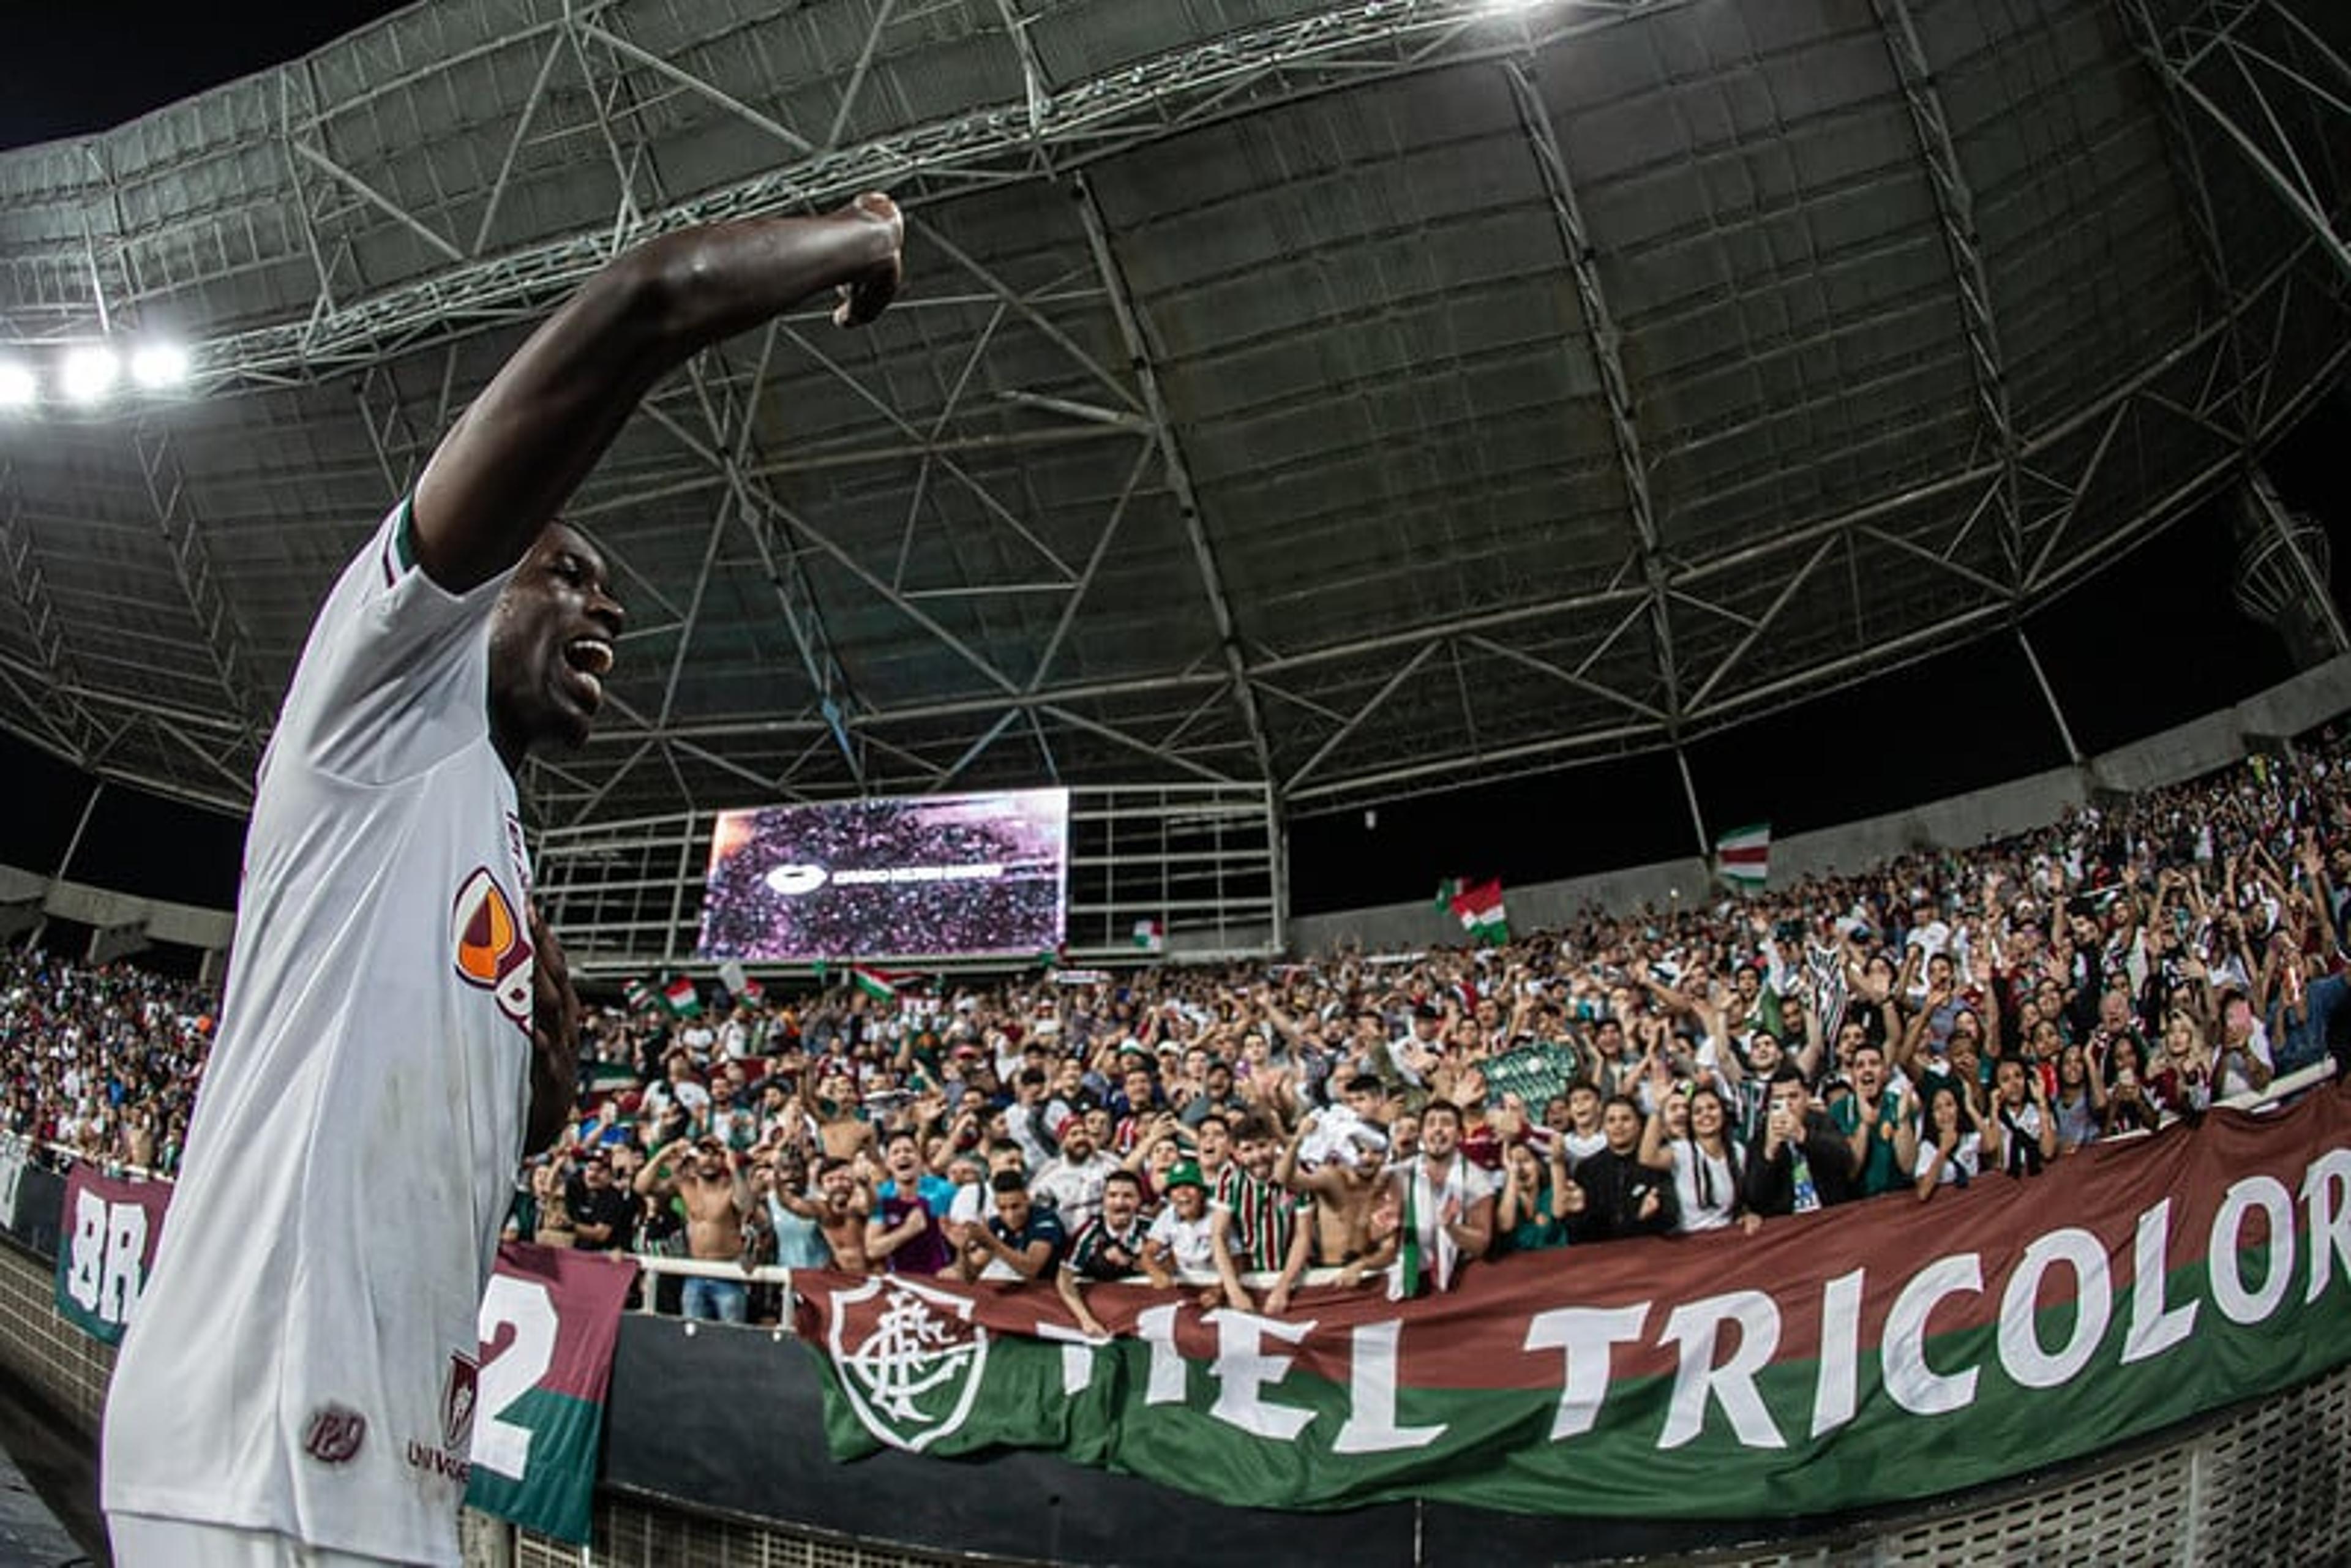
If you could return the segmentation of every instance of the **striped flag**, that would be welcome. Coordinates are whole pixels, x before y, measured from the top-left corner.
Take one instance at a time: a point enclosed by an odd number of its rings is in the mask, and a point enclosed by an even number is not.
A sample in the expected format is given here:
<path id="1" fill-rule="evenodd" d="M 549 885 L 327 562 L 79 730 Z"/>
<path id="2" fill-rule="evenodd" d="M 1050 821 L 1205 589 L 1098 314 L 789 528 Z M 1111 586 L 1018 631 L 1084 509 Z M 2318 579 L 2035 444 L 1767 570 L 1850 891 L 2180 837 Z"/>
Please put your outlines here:
<path id="1" fill-rule="evenodd" d="M 900 988 L 910 977 L 861 965 L 852 967 L 851 976 L 852 983 L 859 991 L 878 1001 L 891 1001 L 896 999 Z"/>
<path id="2" fill-rule="evenodd" d="M 697 988 L 690 977 L 680 977 L 666 984 L 663 994 L 673 1015 L 683 1018 L 700 1016 L 702 1007 Z"/>
<path id="3" fill-rule="evenodd" d="M 655 992 L 642 978 L 630 978 L 624 984 L 624 998 L 626 1005 L 631 1011 L 637 1012 L 651 1010 L 657 1003 Z"/>
<path id="4" fill-rule="evenodd" d="M 748 976 L 739 959 L 729 959 L 719 965 L 719 977 L 732 997 L 741 1005 L 758 1007 L 764 999 L 764 989 L 760 983 Z"/>
<path id="5" fill-rule="evenodd" d="M 1463 885 L 1449 901 L 1448 908 L 1459 920 L 1465 931 L 1480 943 L 1494 946 L 1505 945 L 1510 939 L 1500 882 L 1495 878 L 1480 883 Z"/>
<path id="6" fill-rule="evenodd" d="M 1392 1301 L 1409 1300 L 1419 1293 L 1424 1278 L 1416 1192 L 1422 1183 L 1416 1168 L 1407 1173 L 1398 1256 L 1390 1277 L 1388 1298 Z"/>
<path id="7" fill-rule="evenodd" d="M 1150 918 L 1135 922 L 1133 932 L 1134 946 L 1140 950 L 1151 953 L 1161 953 L 1165 947 L 1165 930 L 1161 922 Z"/>
<path id="8" fill-rule="evenodd" d="M 1451 911 L 1454 900 L 1461 894 L 1464 884 L 1459 878 L 1448 878 L 1440 883 L 1434 900 L 1434 908 L 1442 913 Z"/>
<path id="9" fill-rule="evenodd" d="M 1771 831 L 1768 822 L 1732 830 L 1719 837 L 1716 845 L 1717 873 L 1724 881 L 1744 887 L 1761 887 L 1768 882 Z"/>

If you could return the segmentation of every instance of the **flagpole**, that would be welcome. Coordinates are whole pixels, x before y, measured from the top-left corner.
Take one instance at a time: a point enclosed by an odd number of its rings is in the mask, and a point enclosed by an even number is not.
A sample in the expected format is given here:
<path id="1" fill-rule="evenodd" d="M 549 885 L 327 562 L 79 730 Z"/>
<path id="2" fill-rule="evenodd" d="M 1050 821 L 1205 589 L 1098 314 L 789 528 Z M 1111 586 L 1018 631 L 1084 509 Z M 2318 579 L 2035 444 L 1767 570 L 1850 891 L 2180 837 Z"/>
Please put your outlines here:
<path id="1" fill-rule="evenodd" d="M 1674 755 L 1679 772 L 1698 842 L 1698 853 L 1702 860 L 1709 860 L 1713 852 L 1713 842 L 1708 834 L 1690 768 L 1683 747 L 1677 742 L 1674 747 Z"/>
<path id="2" fill-rule="evenodd" d="M 2017 639 L 2048 706 L 2072 765 L 2078 768 L 2084 763 L 2084 758 L 2076 744 L 2057 696 L 2020 622 L 2015 629 Z"/>

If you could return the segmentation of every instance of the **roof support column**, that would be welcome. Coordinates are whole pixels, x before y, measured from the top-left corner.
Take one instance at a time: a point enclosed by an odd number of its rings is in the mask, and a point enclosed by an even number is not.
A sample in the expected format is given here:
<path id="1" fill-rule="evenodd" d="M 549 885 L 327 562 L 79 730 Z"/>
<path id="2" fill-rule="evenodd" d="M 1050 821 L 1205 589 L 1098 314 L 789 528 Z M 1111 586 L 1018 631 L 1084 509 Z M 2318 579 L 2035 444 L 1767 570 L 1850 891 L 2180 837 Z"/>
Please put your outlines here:
<path id="1" fill-rule="evenodd" d="M 2019 623 L 2015 628 L 2016 638 L 2048 706 L 2071 764 L 2079 768 L 2085 759 L 2074 738 L 2053 688 L 2022 625 Z"/>

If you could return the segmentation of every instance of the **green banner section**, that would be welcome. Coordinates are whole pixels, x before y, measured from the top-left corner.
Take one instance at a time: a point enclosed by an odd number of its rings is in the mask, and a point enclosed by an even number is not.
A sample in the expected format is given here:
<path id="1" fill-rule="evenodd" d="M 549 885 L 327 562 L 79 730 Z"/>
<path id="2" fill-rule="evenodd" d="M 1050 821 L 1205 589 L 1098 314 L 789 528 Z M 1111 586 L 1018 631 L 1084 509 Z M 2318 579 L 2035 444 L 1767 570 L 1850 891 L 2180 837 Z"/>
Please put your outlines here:
<path id="1" fill-rule="evenodd" d="M 1198 1309 L 1191 1300 L 1118 1285 L 1088 1293 L 1113 1339 L 1085 1343 L 1047 1290 L 811 1274 L 799 1280 L 805 1336 L 825 1367 L 829 1446 L 844 1460 L 888 1446 L 949 1458 L 1005 1447 L 1043 1448 L 1236 1506 L 1316 1510 L 1415 1496 L 1522 1512 L 1733 1517 L 1811 1514 L 1919 1499 L 2074 1458 L 2219 1406 L 2294 1385 L 2351 1358 L 2351 1108 L 2330 1090 L 2278 1116 L 2214 1113 L 2202 1124 L 2071 1156 L 2033 1180 L 1987 1178 L 1922 1203 L 1908 1196 L 1771 1223 L 1761 1232 L 1614 1243 L 1476 1266 L 1451 1294 L 1394 1304 L 1374 1292 L 1304 1291 L 1283 1317 Z"/>
<path id="2" fill-rule="evenodd" d="M 602 1427 L 603 1409 L 601 1404 L 534 1388 L 519 1396 L 507 1410 L 504 1419 L 531 1434 L 531 1459 L 517 1475 L 504 1474 L 484 1463 L 477 1449 L 467 1476 L 466 1502 L 470 1506 L 563 1541 L 585 1545 L 590 1538 L 597 1451 Z"/>

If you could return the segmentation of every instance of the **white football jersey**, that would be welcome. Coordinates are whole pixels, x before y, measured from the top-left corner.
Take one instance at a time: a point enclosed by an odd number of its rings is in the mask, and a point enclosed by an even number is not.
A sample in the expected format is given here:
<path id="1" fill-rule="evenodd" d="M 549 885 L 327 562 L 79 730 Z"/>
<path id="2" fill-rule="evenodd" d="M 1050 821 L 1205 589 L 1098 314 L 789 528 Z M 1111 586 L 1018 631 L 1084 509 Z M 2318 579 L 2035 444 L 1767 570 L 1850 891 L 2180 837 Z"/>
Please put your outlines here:
<path id="1" fill-rule="evenodd" d="M 227 994 L 155 1265 L 121 1348 L 105 1416 L 102 1491 L 106 1510 L 277 1531 L 325 1549 L 453 1565 L 475 1398 L 477 1312 L 519 1160 L 528 1082 L 533 958 L 525 910 L 529 876 L 512 781 L 491 746 L 486 712 L 489 616 L 507 576 L 452 596 L 408 559 L 403 504 L 340 578 L 314 624 L 257 779 Z"/>

